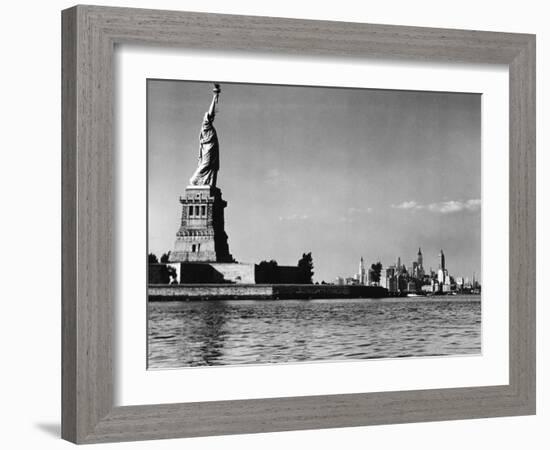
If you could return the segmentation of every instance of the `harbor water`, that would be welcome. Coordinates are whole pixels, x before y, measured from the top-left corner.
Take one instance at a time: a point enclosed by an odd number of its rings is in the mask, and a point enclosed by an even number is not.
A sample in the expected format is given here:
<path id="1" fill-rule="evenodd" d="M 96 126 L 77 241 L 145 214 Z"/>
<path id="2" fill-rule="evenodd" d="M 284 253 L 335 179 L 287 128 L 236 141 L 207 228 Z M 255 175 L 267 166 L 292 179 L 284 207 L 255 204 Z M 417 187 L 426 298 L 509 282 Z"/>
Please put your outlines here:
<path id="1" fill-rule="evenodd" d="M 148 369 L 154 369 L 202 366 L 286 363 L 316 361 L 359 360 L 373 358 L 387 358 L 477 354 L 481 353 L 481 304 L 479 296 L 458 296 L 452 297 L 308 300 L 242 300 L 195 302 L 148 302 Z"/>

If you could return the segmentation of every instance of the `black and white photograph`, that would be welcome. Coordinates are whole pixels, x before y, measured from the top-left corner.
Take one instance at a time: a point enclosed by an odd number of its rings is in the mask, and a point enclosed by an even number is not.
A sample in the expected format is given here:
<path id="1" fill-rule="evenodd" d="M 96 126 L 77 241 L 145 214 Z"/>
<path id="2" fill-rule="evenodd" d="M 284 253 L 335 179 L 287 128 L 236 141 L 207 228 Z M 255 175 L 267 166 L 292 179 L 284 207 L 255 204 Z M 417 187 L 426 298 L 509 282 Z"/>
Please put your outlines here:
<path id="1" fill-rule="evenodd" d="M 550 313 L 544 279 L 550 270 L 550 164 L 548 120 L 550 108 L 550 31 L 544 2 L 465 1 L 448 5 L 434 0 L 367 2 L 298 2 L 294 0 L 129 1 L 105 0 L 96 4 L 36 0 L 3 3 L 2 138 L 2 257 L 3 293 L 2 449 L 67 450 L 69 445 L 92 445 L 92 450 L 277 450 L 392 449 L 421 450 L 539 450 L 548 448 L 550 412 Z"/>
<path id="2" fill-rule="evenodd" d="M 232 83 L 205 81 L 151 79 L 147 81 L 147 332 L 147 369 L 166 369 L 207 366 L 296 363 L 414 357 L 446 357 L 481 354 L 481 305 L 482 291 L 481 252 L 481 94 L 466 93 Z"/>

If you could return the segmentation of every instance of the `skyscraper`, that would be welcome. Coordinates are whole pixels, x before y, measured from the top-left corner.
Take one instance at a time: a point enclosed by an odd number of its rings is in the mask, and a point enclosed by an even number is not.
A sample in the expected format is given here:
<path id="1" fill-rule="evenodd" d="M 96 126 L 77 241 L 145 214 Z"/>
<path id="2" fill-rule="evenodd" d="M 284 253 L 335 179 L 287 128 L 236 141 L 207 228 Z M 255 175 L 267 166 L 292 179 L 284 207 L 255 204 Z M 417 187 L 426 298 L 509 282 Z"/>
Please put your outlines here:
<path id="1" fill-rule="evenodd" d="M 359 267 L 358 280 L 360 284 L 366 284 L 364 262 L 364 260 L 362 256 L 360 259 Z"/>
<path id="2" fill-rule="evenodd" d="M 417 255 L 417 259 L 415 263 L 413 263 L 414 271 L 413 275 L 418 279 L 422 279 L 424 275 L 423 262 L 423 257 L 420 246 Z"/>
<path id="3" fill-rule="evenodd" d="M 444 270 L 445 270 L 445 256 L 442 249 L 441 248 L 439 255 L 439 269 Z"/>

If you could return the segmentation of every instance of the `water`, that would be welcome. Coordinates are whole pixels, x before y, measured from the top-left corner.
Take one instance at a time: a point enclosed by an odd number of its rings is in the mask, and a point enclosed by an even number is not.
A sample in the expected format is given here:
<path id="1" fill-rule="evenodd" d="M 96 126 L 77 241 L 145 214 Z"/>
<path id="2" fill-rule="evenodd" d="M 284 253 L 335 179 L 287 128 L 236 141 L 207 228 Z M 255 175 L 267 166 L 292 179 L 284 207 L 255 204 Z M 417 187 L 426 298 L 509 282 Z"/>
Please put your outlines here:
<path id="1" fill-rule="evenodd" d="M 432 299 L 389 298 L 378 300 L 361 299 L 260 301 L 156 302 L 149 302 L 148 368 L 160 368 L 244 364 L 286 363 L 307 361 L 476 354 L 481 353 L 481 312 L 479 296 L 464 297 L 443 297 Z"/>

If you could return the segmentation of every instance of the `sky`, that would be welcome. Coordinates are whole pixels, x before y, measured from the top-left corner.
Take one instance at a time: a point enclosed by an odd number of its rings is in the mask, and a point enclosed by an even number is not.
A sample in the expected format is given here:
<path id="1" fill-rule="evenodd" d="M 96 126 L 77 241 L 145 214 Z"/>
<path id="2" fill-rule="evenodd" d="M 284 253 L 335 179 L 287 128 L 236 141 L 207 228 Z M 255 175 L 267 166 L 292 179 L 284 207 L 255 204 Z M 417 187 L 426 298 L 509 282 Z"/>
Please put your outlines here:
<path id="1" fill-rule="evenodd" d="M 330 281 L 357 273 L 360 256 L 367 265 L 380 260 L 384 266 L 394 263 L 398 257 L 408 266 L 415 260 L 418 248 L 422 248 L 425 269 L 437 269 L 439 249 L 443 249 L 450 275 L 481 278 L 481 98 L 480 94 L 400 91 L 222 83 L 215 124 L 220 144 L 220 168 L 217 184 L 228 204 L 225 210 L 225 221 L 230 251 L 237 261 L 252 263 L 274 259 L 281 265 L 295 265 L 304 252 L 312 252 L 316 281 Z M 148 80 L 148 250 L 159 255 L 172 249 L 181 217 L 179 201 L 197 164 L 198 140 L 202 118 L 212 99 L 212 83 L 172 80 Z"/>

